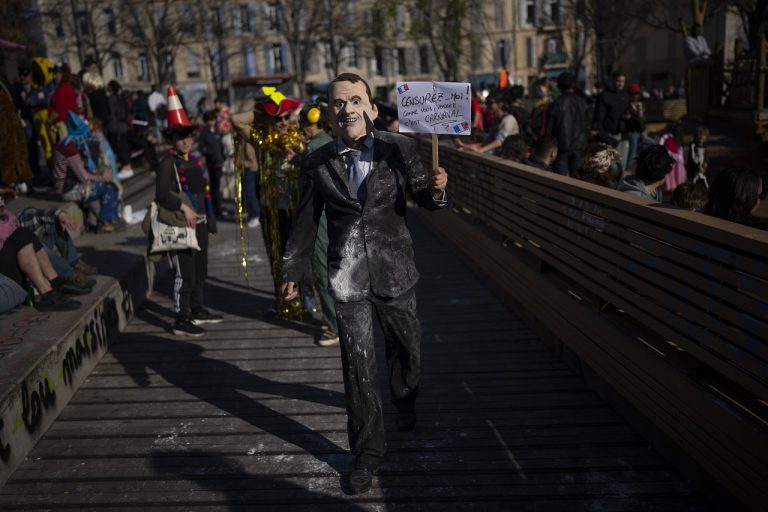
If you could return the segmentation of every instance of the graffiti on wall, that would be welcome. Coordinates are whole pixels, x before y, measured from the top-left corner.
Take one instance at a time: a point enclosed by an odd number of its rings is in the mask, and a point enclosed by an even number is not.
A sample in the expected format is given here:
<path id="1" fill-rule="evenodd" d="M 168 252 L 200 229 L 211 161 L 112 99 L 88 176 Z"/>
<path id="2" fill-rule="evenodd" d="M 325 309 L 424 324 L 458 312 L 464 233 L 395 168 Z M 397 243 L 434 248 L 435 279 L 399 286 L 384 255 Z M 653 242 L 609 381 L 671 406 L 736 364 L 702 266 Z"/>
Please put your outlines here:
<path id="1" fill-rule="evenodd" d="M 23 338 L 31 328 L 47 322 L 50 317 L 48 314 L 38 312 L 31 308 L 24 311 L 21 315 L 15 316 L 4 322 L 0 322 L 0 359 L 7 357 L 14 352 L 14 349 L 23 342 Z"/>
<path id="2" fill-rule="evenodd" d="M 81 332 L 52 365 L 42 369 L 37 377 L 31 377 L 21 383 L 19 406 L 10 434 L 14 437 L 21 427 L 31 436 L 38 432 L 44 422 L 46 412 L 65 404 L 57 404 L 57 386 L 66 386 L 67 392 L 63 394 L 71 396 L 75 392 L 80 374 L 85 367 L 91 368 L 107 349 L 110 341 L 118 333 L 119 317 L 118 307 L 122 308 L 125 318 L 129 318 L 132 311 L 132 301 L 129 293 L 123 292 L 120 302 L 111 297 L 105 298 L 95 310 L 92 317 L 84 325 Z M 13 322 L 23 329 L 26 324 L 25 334 L 31 326 L 45 322 L 47 315 L 32 314 L 27 314 Z M 12 440 L 8 442 L 0 436 L 0 459 L 7 464 L 11 458 Z M 4 421 L 0 417 L 0 435 L 3 431 Z"/>

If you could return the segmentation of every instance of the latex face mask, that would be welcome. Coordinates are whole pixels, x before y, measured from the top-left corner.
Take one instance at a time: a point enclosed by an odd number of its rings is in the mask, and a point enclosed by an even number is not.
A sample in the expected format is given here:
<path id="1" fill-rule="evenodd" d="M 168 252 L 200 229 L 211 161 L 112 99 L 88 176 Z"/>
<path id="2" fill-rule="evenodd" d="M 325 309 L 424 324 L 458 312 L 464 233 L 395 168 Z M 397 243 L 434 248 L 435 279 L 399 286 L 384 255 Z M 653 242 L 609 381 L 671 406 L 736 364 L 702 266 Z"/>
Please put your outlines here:
<path id="1" fill-rule="evenodd" d="M 371 103 L 365 85 L 362 81 L 354 82 L 342 81 L 333 83 L 330 93 L 329 118 L 334 135 L 341 137 L 348 146 L 354 147 L 356 142 L 361 142 L 366 137 L 373 120 L 378 116 L 377 107 Z"/>

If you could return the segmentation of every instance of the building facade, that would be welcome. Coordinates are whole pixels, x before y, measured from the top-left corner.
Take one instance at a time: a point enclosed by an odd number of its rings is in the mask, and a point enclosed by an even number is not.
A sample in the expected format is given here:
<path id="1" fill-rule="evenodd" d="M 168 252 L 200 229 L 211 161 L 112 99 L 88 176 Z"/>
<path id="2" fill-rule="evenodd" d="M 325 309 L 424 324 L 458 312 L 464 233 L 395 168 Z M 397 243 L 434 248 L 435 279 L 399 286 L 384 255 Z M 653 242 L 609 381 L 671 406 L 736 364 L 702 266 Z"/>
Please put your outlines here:
<path id="1" fill-rule="evenodd" d="M 250 103 L 259 85 L 282 82 L 287 93 L 306 96 L 321 92 L 337 71 L 353 71 L 368 78 L 375 95 L 382 100 L 392 99 L 395 82 L 411 80 L 444 80 L 446 69 L 438 64 L 452 50 L 456 61 L 449 67 L 459 81 L 471 81 L 476 85 L 495 85 L 499 70 L 505 66 L 513 83 L 529 85 L 533 79 L 545 75 L 554 76 L 572 67 L 573 46 L 589 36 L 580 33 L 561 0 L 465 0 L 463 14 L 450 34 L 434 33 L 431 23 L 418 23 L 417 16 L 453 16 L 442 6 L 448 2 L 433 1 L 433 11 L 417 13 L 418 0 L 380 0 L 304 2 L 301 10 L 292 13 L 285 10 L 297 2 L 235 0 L 231 1 L 140 0 L 38 0 L 45 48 L 51 61 L 69 62 L 76 72 L 89 57 L 96 61 L 106 81 L 117 80 L 128 90 L 148 90 L 154 84 L 173 83 L 184 94 L 188 108 L 200 97 L 226 93 L 238 108 Z M 591 76 L 591 60 L 588 54 L 579 65 L 583 79 Z M 450 43 L 454 36 L 460 36 L 460 43 Z"/>

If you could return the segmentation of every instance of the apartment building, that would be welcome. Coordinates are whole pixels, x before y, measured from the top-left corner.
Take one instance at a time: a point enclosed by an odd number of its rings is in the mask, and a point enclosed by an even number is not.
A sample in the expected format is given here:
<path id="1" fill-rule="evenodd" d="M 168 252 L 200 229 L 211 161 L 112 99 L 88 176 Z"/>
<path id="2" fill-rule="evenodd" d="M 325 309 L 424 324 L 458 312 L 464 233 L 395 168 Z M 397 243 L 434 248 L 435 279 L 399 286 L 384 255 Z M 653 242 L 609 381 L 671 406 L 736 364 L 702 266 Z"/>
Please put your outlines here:
<path id="1" fill-rule="evenodd" d="M 190 105 L 202 96 L 213 97 L 217 89 L 228 94 L 238 108 L 249 103 L 261 84 L 279 84 L 287 93 L 305 96 L 322 90 L 338 71 L 353 71 L 367 77 L 377 98 L 390 99 L 396 80 L 445 80 L 445 55 L 452 52 L 456 58 L 450 68 L 456 80 L 493 85 L 502 66 L 507 69 L 512 82 L 527 85 L 539 75 L 555 76 L 570 67 L 577 27 L 561 0 L 468 0 L 452 34 L 436 33 L 438 23 L 421 23 L 422 32 L 415 31 L 416 16 L 455 16 L 452 12 L 417 13 L 413 0 L 342 0 L 304 3 L 304 9 L 291 13 L 284 11 L 289 2 L 272 1 L 150 0 L 38 0 L 44 45 L 51 60 L 69 62 L 76 71 L 88 57 L 96 59 L 106 80 L 119 80 L 125 88 L 147 90 L 154 84 L 175 83 Z M 588 54 L 583 60 L 580 74 L 589 78 L 592 61 Z"/>

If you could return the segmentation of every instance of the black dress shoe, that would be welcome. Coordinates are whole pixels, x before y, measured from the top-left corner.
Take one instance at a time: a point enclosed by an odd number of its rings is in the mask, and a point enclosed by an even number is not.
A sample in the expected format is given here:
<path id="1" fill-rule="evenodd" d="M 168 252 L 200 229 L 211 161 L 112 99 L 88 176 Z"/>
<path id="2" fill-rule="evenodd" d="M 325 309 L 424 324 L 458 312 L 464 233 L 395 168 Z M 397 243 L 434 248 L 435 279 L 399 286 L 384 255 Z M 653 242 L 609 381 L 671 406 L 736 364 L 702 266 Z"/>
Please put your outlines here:
<path id="1" fill-rule="evenodd" d="M 78 284 L 72 280 L 59 277 L 51 282 L 52 287 L 59 293 L 67 295 L 86 295 L 90 293 L 93 287 Z"/>
<path id="2" fill-rule="evenodd" d="M 417 419 L 414 411 L 398 411 L 397 416 L 396 422 L 397 430 L 403 432 L 412 431 L 415 427 Z"/>
<path id="3" fill-rule="evenodd" d="M 375 474 L 377 470 L 366 467 L 357 467 L 349 474 L 349 488 L 350 494 L 355 495 L 363 493 L 367 491 L 371 488 L 373 475 Z"/>

